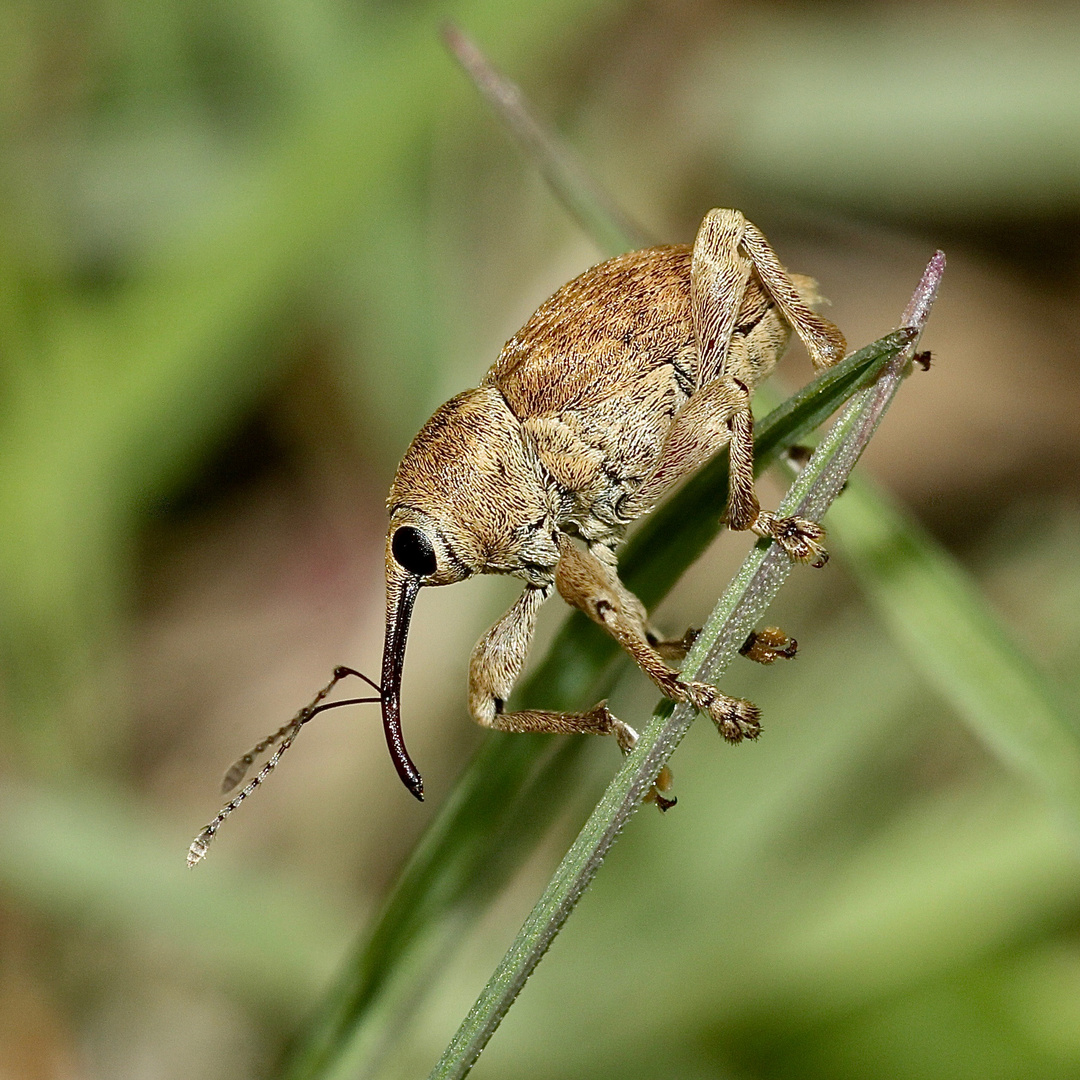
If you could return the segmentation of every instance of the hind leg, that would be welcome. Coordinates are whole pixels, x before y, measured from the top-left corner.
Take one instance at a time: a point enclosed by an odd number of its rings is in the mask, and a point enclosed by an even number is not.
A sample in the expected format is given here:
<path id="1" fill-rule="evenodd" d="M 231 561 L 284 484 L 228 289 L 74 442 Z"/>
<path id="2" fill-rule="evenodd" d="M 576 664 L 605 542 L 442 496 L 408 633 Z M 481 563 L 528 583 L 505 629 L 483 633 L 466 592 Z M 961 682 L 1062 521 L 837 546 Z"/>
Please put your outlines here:
<path id="1" fill-rule="evenodd" d="M 699 367 L 703 382 L 713 378 L 728 385 L 724 397 L 731 407 L 725 419 L 729 441 L 730 473 L 727 524 L 734 530 L 748 530 L 777 541 L 792 558 L 822 566 L 828 557 L 819 543 L 825 533 L 818 524 L 796 517 L 783 518 L 761 509 L 753 486 L 753 420 L 750 408 L 750 389 L 771 372 L 786 343 L 786 333 L 764 335 L 771 344 L 763 351 L 746 348 L 755 333 L 790 326 L 804 341 L 818 370 L 826 368 L 842 357 L 846 343 L 838 330 L 811 309 L 761 233 L 736 210 L 713 210 L 704 218 L 694 245 L 691 270 L 691 311 L 699 349 Z M 756 275 L 756 299 L 746 310 L 747 325 L 736 325 L 752 273 Z"/>

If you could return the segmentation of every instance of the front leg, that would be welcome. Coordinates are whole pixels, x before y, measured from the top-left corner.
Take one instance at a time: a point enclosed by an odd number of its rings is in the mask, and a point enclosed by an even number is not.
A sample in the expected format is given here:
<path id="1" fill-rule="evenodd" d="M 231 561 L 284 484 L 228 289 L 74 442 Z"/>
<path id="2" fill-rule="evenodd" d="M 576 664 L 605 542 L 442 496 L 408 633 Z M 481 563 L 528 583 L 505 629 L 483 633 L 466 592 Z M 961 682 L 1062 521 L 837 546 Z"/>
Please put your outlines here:
<path id="1" fill-rule="evenodd" d="M 495 730 L 516 733 L 588 734 L 613 735 L 623 754 L 629 754 L 639 739 L 636 731 L 613 715 L 602 701 L 586 712 L 565 712 L 542 710 L 523 710 L 507 713 L 503 711 L 526 657 L 540 607 L 553 591 L 549 586 L 529 586 L 507 612 L 477 643 L 470 660 L 469 705 L 472 716 L 481 725 Z M 645 798 L 664 810 L 675 804 L 662 795 L 671 785 L 670 771 L 665 767 Z"/>
<path id="2" fill-rule="evenodd" d="M 760 731 L 760 711 L 752 703 L 724 695 L 708 684 L 683 680 L 678 672 L 669 667 L 650 641 L 641 603 L 619 580 L 610 553 L 606 548 L 584 551 L 576 547 L 568 537 L 560 537 L 560 559 L 556 572 L 556 587 L 563 598 L 606 629 L 666 696 L 677 702 L 686 702 L 710 716 L 723 736 L 732 742 L 756 738 Z"/>
<path id="3" fill-rule="evenodd" d="M 613 717 L 602 702 L 589 711 L 577 713 L 539 710 L 528 710 L 506 713 L 504 708 L 524 663 L 534 631 L 539 608 L 552 593 L 552 586 L 533 586 L 529 585 L 504 615 L 476 644 L 470 662 L 469 687 L 469 706 L 471 715 L 482 726 L 502 731 L 521 733 L 527 732 L 613 734 L 624 752 L 629 752 L 638 738 L 632 728 Z"/>

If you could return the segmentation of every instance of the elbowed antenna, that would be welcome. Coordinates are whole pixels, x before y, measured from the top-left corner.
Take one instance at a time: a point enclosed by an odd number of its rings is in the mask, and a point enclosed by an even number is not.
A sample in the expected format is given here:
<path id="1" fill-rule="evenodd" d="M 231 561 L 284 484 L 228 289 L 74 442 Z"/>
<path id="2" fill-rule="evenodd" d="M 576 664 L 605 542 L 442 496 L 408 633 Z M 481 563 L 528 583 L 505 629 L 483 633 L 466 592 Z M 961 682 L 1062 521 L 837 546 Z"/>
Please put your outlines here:
<path id="1" fill-rule="evenodd" d="M 188 866 L 193 867 L 204 857 L 213 838 L 228 816 L 264 782 L 304 725 L 318 713 L 345 705 L 377 702 L 381 704 L 384 730 L 390 754 L 396 769 L 405 786 L 418 800 L 423 801 L 423 779 L 408 754 L 401 731 L 400 714 L 400 687 L 411 614 L 422 575 L 408 571 L 395 562 L 394 571 L 388 581 L 387 621 L 382 670 L 382 686 L 378 685 L 358 671 L 345 667 L 336 668 L 331 681 L 288 723 L 262 740 L 229 769 L 224 779 L 223 790 L 227 792 L 239 784 L 257 757 L 276 743 L 277 749 L 260 770 L 202 831 L 191 844 L 188 855 Z M 340 680 L 353 675 L 366 682 L 378 693 L 378 697 L 352 699 L 328 703 L 324 700 Z"/>
<path id="2" fill-rule="evenodd" d="M 187 860 L 190 869 L 198 864 L 206 854 L 210 843 L 227 817 L 261 785 L 273 770 L 284 753 L 291 745 L 302 727 L 316 715 L 327 710 L 349 705 L 382 702 L 382 690 L 375 682 L 355 669 L 340 666 L 335 669 L 331 680 L 308 705 L 301 709 L 291 721 L 261 741 L 231 767 L 226 774 L 222 785 L 223 793 L 236 787 L 259 755 L 280 740 L 280 745 L 258 773 L 218 814 L 200 833 L 190 845 Z M 378 692 L 379 698 L 356 698 L 326 703 L 323 701 L 340 681 L 349 676 L 360 678 Z"/>
<path id="3" fill-rule="evenodd" d="M 406 645 L 413 606 L 420 586 L 420 576 L 396 566 L 396 572 L 388 581 L 387 619 L 381 679 L 381 701 L 384 730 L 389 752 L 399 776 L 406 787 L 419 801 L 423 801 L 423 780 L 407 751 L 402 734 L 400 714 L 400 689 Z"/>

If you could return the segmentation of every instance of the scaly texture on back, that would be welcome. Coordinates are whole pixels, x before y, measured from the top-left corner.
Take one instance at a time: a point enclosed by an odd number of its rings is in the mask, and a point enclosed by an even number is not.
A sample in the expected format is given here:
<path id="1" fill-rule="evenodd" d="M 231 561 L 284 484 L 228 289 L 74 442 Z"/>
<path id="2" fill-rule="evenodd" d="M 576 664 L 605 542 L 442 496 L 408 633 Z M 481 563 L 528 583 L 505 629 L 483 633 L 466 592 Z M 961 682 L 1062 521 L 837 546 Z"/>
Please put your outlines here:
<path id="1" fill-rule="evenodd" d="M 694 335 L 690 317 L 690 246 L 672 245 L 628 253 L 593 267 L 564 286 L 544 303 L 508 343 L 482 383 L 498 387 L 518 419 L 554 415 L 624 393 L 631 383 L 673 360 L 693 345 Z"/>

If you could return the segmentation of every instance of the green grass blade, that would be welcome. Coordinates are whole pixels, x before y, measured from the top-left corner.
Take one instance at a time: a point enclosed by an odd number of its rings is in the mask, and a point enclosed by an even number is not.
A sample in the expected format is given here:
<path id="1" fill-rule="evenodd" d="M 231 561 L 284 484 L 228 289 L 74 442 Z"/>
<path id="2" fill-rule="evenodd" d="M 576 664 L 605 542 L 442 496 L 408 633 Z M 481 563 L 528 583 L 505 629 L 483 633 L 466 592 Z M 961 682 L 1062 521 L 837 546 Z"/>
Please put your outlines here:
<path id="1" fill-rule="evenodd" d="M 565 207 L 604 253 L 609 256 L 654 245 L 658 242 L 627 216 L 605 190 L 592 179 L 580 162 L 561 141 L 533 116 L 519 87 L 497 70 L 470 39 L 456 25 L 448 24 L 443 29 L 444 41 L 484 99 L 490 104 L 522 147 L 529 161 L 538 167 Z"/>
<path id="2" fill-rule="evenodd" d="M 556 871 L 535 907 L 428 1080 L 458 1080 L 466 1076 L 596 873 L 610 849 L 696 716 L 692 707 L 664 702 Z M 914 337 L 874 385 L 856 395 L 833 426 L 782 502 L 779 513 L 820 519 L 841 490 L 899 386 L 915 343 Z M 748 556 L 702 630 L 683 666 L 684 677 L 716 683 L 791 571 L 791 561 L 778 545 L 760 541 Z M 920 330 L 926 322 L 945 264 L 940 251 L 929 264 L 903 320 Z"/>
<path id="3" fill-rule="evenodd" d="M 1080 819 L 1080 737 L 1055 684 L 1019 649 L 964 569 L 931 537 L 868 482 L 853 484 L 830 517 L 830 527 L 840 550 L 893 635 L 940 694 L 954 706 L 973 731 L 1001 761 L 1068 811 L 1074 821 Z"/>

